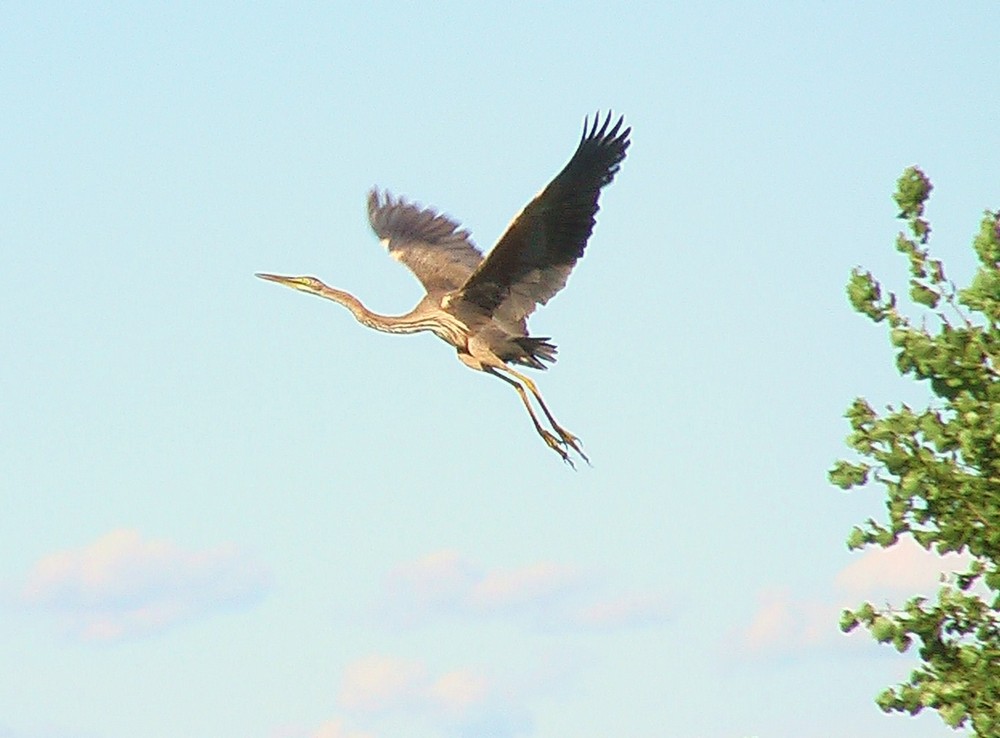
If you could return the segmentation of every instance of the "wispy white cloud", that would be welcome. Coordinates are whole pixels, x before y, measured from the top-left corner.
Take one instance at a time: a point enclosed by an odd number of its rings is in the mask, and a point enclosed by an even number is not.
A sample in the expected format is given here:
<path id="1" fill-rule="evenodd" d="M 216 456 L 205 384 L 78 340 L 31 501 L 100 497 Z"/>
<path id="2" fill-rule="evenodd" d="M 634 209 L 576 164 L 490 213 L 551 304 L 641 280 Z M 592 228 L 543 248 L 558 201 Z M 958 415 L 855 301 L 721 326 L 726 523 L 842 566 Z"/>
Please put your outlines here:
<path id="1" fill-rule="evenodd" d="M 450 671 L 434 677 L 422 661 L 375 654 L 360 659 L 347 665 L 344 670 L 338 701 L 343 708 L 354 713 L 377 714 L 396 712 L 438 712 L 450 715 L 461 715 L 484 704 L 495 696 L 495 685 L 484 673 L 468 668 Z"/>
<path id="2" fill-rule="evenodd" d="M 339 695 L 339 701 L 345 708 L 365 712 L 379 712 L 404 708 L 423 688 L 427 678 L 425 666 L 420 662 L 376 654 L 366 657 L 348 665 L 345 670 Z"/>
<path id="3" fill-rule="evenodd" d="M 0 723 L 0 738 L 96 738 L 95 734 L 79 730 L 50 726 L 46 726 L 17 730 Z"/>
<path id="4" fill-rule="evenodd" d="M 527 733 L 531 725 L 530 717 L 515 690 L 479 669 L 464 667 L 433 675 L 423 662 L 378 654 L 367 656 L 345 667 L 338 700 L 343 711 L 356 718 L 369 721 L 401 715 L 420 720 L 437 729 L 460 738 L 488 735 L 498 738 L 510 738 Z"/>
<path id="5" fill-rule="evenodd" d="M 462 714 L 478 705 L 484 704 L 490 697 L 493 687 L 490 681 L 482 674 L 469 669 L 460 669 L 441 675 L 426 688 L 426 695 L 430 701 L 444 711 L 451 714 Z"/>
<path id="6" fill-rule="evenodd" d="M 372 734 L 360 732 L 348 729 L 342 719 L 331 719 L 320 725 L 310 736 L 310 738 L 374 738 Z"/>
<path id="7" fill-rule="evenodd" d="M 743 649 L 752 653 L 799 650 L 814 646 L 833 639 L 839 632 L 837 624 L 839 608 L 834 603 L 793 598 L 789 591 L 765 591 L 759 595 L 757 608 L 749 625 L 742 630 L 740 639 Z"/>
<path id="8" fill-rule="evenodd" d="M 274 727 L 269 733 L 269 738 L 370 738 L 399 734 L 399 724 L 406 724 L 450 738 L 515 738 L 532 734 L 534 725 L 529 705 L 540 698 L 570 699 L 575 696 L 580 676 L 591 664 L 577 649 L 540 652 L 536 661 L 512 672 L 498 673 L 473 664 L 433 670 L 424 661 L 379 653 L 366 655 L 344 666 L 336 695 L 338 711 L 320 725 L 286 724 Z"/>
<path id="9" fill-rule="evenodd" d="M 969 555 L 952 553 L 943 556 L 926 550 L 910 538 L 905 536 L 889 549 L 876 548 L 867 550 L 839 572 L 835 578 L 835 583 L 839 588 L 853 596 L 875 597 L 888 599 L 899 596 L 909 597 L 919 593 L 929 595 L 936 591 L 942 575 L 964 569 L 970 561 Z"/>
<path id="10" fill-rule="evenodd" d="M 609 630 L 659 624 L 668 620 L 672 615 L 674 608 L 665 596 L 658 594 L 644 593 L 642 594 L 624 595 L 609 599 L 596 601 L 576 610 L 576 623 L 591 628 Z"/>
<path id="11" fill-rule="evenodd" d="M 412 561 L 402 563 L 391 571 L 383 583 L 383 600 L 379 605 L 379 611 L 389 613 L 404 625 L 411 625 L 443 611 L 455 611 L 464 607 L 469 591 L 483 578 L 483 573 L 479 567 L 453 550 L 441 550 Z"/>
<path id="12" fill-rule="evenodd" d="M 788 591 L 765 591 L 760 594 L 757 607 L 748 625 L 740 629 L 737 639 L 743 650 L 756 653 L 791 652 L 846 642 L 838 627 L 839 613 L 845 608 L 855 608 L 863 598 L 886 603 L 918 594 L 933 595 L 943 575 L 964 569 L 968 562 L 968 556 L 953 554 L 942 556 L 926 550 L 907 536 L 888 549 L 872 548 L 865 551 L 838 572 L 830 584 L 829 596 L 811 598 L 795 597 Z"/>
<path id="13" fill-rule="evenodd" d="M 169 540 L 143 538 L 136 530 L 121 529 L 108 533 L 85 547 L 52 553 L 39 559 L 28 571 L 19 590 L 18 598 L 22 606 L 53 615 L 70 637 L 93 641 L 110 641 L 155 633 L 181 622 L 223 609 L 245 607 L 258 601 L 270 586 L 270 576 L 265 568 L 231 544 L 200 550 L 184 550 Z"/>
<path id="14" fill-rule="evenodd" d="M 343 718 L 331 718 L 314 727 L 305 727 L 298 725 L 282 725 L 272 730 L 268 738 L 375 738 L 374 734 L 352 729 Z"/>
<path id="15" fill-rule="evenodd" d="M 607 594 L 608 586 L 598 577 L 574 567 L 550 561 L 541 561 L 506 569 L 488 569 L 450 550 L 444 550 L 398 566 L 384 579 L 382 595 L 375 610 L 380 616 L 390 619 L 394 625 L 413 625 L 435 618 L 459 617 L 468 618 L 505 617 L 527 626 L 546 629 L 584 628 L 609 630 L 660 624 L 671 616 L 671 608 L 662 593 L 650 592 Z"/>
<path id="16" fill-rule="evenodd" d="M 567 593 L 576 585 L 580 583 L 581 577 L 580 573 L 572 568 L 551 562 L 543 561 L 513 569 L 489 571 L 475 583 L 468 593 L 468 600 L 473 607 L 486 611 L 532 606 L 558 598 Z"/>

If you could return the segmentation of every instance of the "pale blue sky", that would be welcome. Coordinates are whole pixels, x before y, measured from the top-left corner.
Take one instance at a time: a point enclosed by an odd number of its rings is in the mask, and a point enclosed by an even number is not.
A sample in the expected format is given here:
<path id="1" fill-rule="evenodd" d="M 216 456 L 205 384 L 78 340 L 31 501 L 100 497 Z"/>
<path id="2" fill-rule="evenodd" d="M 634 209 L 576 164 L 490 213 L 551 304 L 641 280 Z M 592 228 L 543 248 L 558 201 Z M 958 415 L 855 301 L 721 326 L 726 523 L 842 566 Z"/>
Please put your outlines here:
<path id="1" fill-rule="evenodd" d="M 878 493 L 846 495 L 828 486 L 824 472 L 843 449 L 843 409 L 859 393 L 877 404 L 924 394 L 895 375 L 883 332 L 850 312 L 843 294 L 849 268 L 862 263 L 897 288 L 905 284 L 890 193 L 903 167 L 919 162 L 933 179 L 933 247 L 960 280 L 973 268 L 969 242 L 984 208 L 1000 206 L 999 11 L 994 3 L 902 4 L 538 4 L 42 3 L 0 4 L 0 434 L 0 737 L 5 738 L 480 738 L 662 738 L 823 738 L 847 735 L 924 738 L 951 734 L 936 717 L 883 717 L 871 699 L 914 663 L 835 631 L 838 606 L 902 594 L 934 576 L 912 552 L 890 560 L 845 551 L 850 525 L 882 511 Z M 367 226 L 364 193 L 374 183 L 453 214 L 488 249 L 513 215 L 562 167 L 577 143 L 584 115 L 609 107 L 626 115 L 634 141 L 616 182 L 604 192 L 596 232 L 566 291 L 531 319 L 534 331 L 558 343 L 560 362 L 537 379 L 557 417 L 582 438 L 594 467 L 571 472 L 537 439 L 514 393 L 497 380 L 466 370 L 434 336 L 391 337 L 360 328 L 343 309 L 252 278 L 255 271 L 315 274 L 386 314 L 407 311 L 421 295 L 417 281 L 386 256 Z"/>

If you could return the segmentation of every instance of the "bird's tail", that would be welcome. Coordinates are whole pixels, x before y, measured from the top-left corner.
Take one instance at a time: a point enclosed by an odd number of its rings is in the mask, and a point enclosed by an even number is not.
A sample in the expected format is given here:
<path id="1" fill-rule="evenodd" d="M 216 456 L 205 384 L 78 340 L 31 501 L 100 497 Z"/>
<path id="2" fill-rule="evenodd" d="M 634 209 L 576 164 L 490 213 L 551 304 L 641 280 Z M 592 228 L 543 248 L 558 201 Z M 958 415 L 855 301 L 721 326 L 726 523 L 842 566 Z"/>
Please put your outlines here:
<path id="1" fill-rule="evenodd" d="M 552 363 L 556 362 L 557 347 L 551 343 L 549 338 L 525 337 L 515 339 L 517 344 L 524 351 L 524 356 L 513 360 L 517 363 L 537 369 L 543 370 L 547 368 L 541 361 Z"/>

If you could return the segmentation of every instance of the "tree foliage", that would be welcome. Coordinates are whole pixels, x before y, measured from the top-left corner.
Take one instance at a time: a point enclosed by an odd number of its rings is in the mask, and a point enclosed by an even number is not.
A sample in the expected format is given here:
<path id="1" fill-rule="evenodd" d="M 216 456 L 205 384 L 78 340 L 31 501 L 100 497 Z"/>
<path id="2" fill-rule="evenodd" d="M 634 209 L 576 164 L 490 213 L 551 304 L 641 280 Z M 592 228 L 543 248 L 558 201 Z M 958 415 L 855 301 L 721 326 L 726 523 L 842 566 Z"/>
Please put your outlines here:
<path id="1" fill-rule="evenodd" d="M 884 295 L 881 285 L 870 273 L 854 269 L 846 290 L 852 307 L 876 323 L 887 322 L 899 372 L 927 383 L 934 399 L 927 408 L 890 407 L 880 415 L 865 399 L 857 398 L 846 413 L 851 429 L 847 442 L 860 459 L 836 462 L 828 477 L 843 490 L 874 483 L 885 488 L 887 521 L 870 520 L 852 530 L 847 543 L 853 549 L 871 544 L 889 548 L 907 533 L 928 551 L 968 553 L 969 566 L 942 583 L 935 601 L 916 596 L 897 609 L 880 609 L 869 603 L 843 613 L 840 627 L 847 632 L 863 624 L 875 639 L 904 652 L 916 644 L 921 661 L 904 683 L 885 690 L 875 701 L 884 711 L 914 714 L 930 707 L 951 727 L 970 727 L 977 736 L 1000 737 L 1000 213 L 986 211 L 973 245 L 980 265 L 969 286 L 959 289 L 946 276 L 942 262 L 931 257 L 927 246 L 932 228 L 922 216 L 933 185 L 919 168 L 908 168 L 899 180 L 895 199 L 909 230 L 898 235 L 895 246 L 909 260 L 909 295 L 921 316 L 918 322 L 900 312 L 895 294 Z"/>

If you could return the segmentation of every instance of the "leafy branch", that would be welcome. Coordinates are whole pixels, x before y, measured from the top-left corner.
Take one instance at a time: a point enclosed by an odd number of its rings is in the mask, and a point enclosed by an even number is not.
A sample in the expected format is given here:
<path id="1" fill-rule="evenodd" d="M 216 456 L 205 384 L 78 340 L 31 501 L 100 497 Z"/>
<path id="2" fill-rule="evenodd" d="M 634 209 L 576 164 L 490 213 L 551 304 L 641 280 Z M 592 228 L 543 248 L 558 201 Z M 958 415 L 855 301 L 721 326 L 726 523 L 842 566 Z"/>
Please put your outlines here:
<path id="1" fill-rule="evenodd" d="M 1000 736 L 1000 213 L 986 211 L 973 244 L 980 266 L 970 285 L 960 290 L 946 276 L 943 263 L 929 254 L 930 223 L 922 217 L 933 185 L 921 170 L 912 166 L 899 178 L 895 200 L 909 231 L 897 234 L 896 249 L 908 258 L 910 299 L 926 313 L 919 326 L 899 310 L 896 294 L 886 294 L 870 272 L 854 269 L 846 289 L 852 308 L 877 323 L 887 322 L 899 372 L 927 382 L 936 400 L 926 409 L 916 410 L 904 404 L 879 415 L 864 398 L 857 398 L 846 413 L 851 429 L 846 443 L 860 457 L 857 461 L 838 460 L 828 474 L 832 483 L 846 490 L 873 484 L 884 487 L 888 520 L 881 523 L 871 519 L 853 529 L 847 541 L 852 550 L 868 545 L 892 546 L 906 533 L 927 550 L 968 553 L 970 564 L 941 585 L 935 602 L 915 596 L 898 609 L 879 609 L 866 602 L 858 610 L 844 610 L 840 625 L 845 632 L 863 625 L 878 642 L 891 643 L 902 653 L 917 642 L 921 661 L 905 683 L 887 689 L 875 700 L 885 712 L 917 713 L 931 707 L 951 727 L 970 725 L 978 736 Z M 953 322 L 937 308 L 943 302 L 957 319 Z"/>

